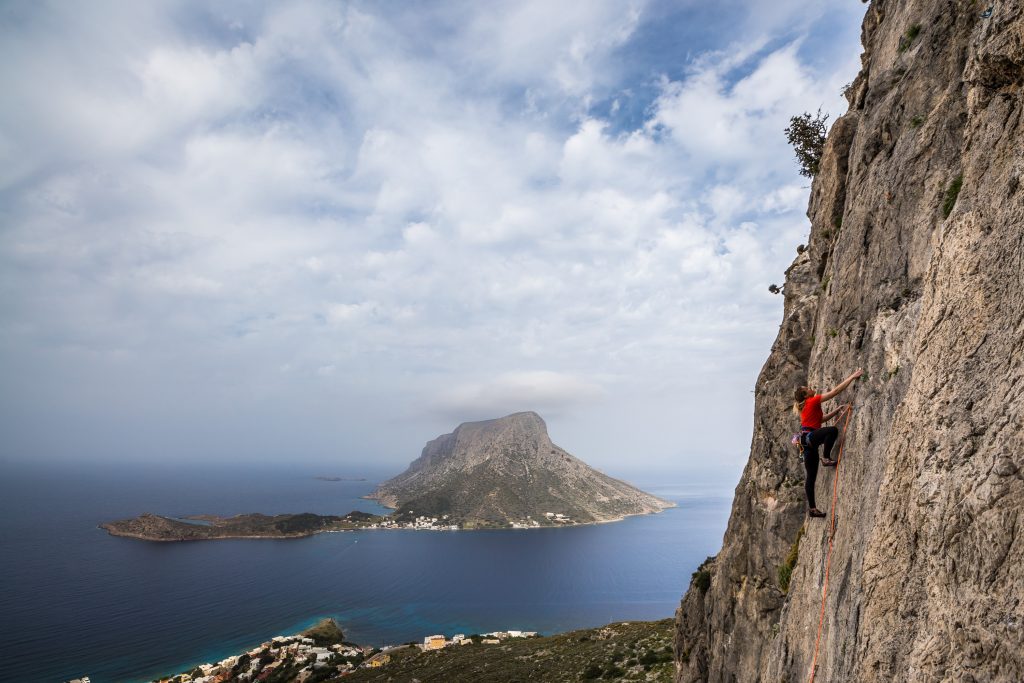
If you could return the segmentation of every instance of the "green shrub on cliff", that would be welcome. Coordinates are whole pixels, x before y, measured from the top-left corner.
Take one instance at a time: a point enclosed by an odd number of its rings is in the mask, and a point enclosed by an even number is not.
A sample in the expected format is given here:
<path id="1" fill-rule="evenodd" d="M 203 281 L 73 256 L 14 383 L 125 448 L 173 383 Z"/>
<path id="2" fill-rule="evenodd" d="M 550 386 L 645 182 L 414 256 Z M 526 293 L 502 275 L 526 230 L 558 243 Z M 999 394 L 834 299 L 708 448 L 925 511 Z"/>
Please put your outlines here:
<path id="1" fill-rule="evenodd" d="M 901 53 L 907 50 L 920 33 L 922 28 L 921 24 L 914 24 L 907 29 L 907 30 L 901 38 L 898 47 L 898 51 Z"/>
<path id="2" fill-rule="evenodd" d="M 788 587 L 790 583 L 792 572 L 798 559 L 799 547 L 800 541 L 804 532 L 804 527 L 801 527 L 785 561 L 778 569 L 778 578 L 779 586 L 784 593 L 788 593 Z"/>
<path id="3" fill-rule="evenodd" d="M 701 570 L 692 574 L 693 585 L 702 593 L 706 593 L 710 586 L 711 580 L 711 573 L 706 570 Z"/>
<path id="4" fill-rule="evenodd" d="M 946 191 L 942 208 L 944 220 L 949 216 L 956 204 L 962 186 L 963 178 L 963 174 L 961 173 L 953 179 Z"/>
<path id="5" fill-rule="evenodd" d="M 806 177 L 813 177 L 817 174 L 826 137 L 828 114 L 822 114 L 820 107 L 815 115 L 808 112 L 790 119 L 790 125 L 785 130 L 788 142 L 792 145 L 800 167 L 799 173 Z"/>
<path id="6" fill-rule="evenodd" d="M 702 594 L 707 592 L 710 586 L 712 574 L 709 568 L 716 556 L 708 556 L 705 560 L 691 576 L 691 585 L 699 590 Z"/>

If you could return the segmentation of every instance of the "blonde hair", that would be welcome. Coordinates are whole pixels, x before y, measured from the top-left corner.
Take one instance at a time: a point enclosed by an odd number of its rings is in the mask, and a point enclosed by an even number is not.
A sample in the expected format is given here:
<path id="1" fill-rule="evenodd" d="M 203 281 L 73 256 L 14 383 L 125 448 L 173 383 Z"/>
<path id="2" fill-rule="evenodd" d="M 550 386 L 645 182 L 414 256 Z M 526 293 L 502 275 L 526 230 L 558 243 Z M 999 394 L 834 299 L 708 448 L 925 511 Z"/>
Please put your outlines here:
<path id="1" fill-rule="evenodd" d="M 801 385 L 796 388 L 794 392 L 794 401 L 792 410 L 795 415 L 800 416 L 803 408 L 803 405 L 807 398 L 812 395 L 808 387 Z"/>

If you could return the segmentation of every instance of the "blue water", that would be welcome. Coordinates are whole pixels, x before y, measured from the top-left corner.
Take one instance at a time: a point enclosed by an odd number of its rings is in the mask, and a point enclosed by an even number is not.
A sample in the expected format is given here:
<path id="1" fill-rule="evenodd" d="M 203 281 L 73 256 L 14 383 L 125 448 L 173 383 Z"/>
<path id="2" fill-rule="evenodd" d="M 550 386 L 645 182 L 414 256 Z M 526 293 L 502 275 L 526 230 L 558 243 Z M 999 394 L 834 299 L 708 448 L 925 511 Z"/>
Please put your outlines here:
<path id="1" fill-rule="evenodd" d="M 391 472 L 331 472 L 300 466 L 256 469 L 88 468 L 6 467 L 0 485 L 0 681 L 59 681 L 88 674 L 95 683 L 146 680 L 241 651 L 277 634 L 294 632 L 325 616 L 336 617 L 351 641 L 377 645 L 418 640 L 428 634 L 518 629 L 548 633 L 624 620 L 656 619 L 671 616 L 697 564 L 719 548 L 732 496 L 728 490 L 634 480 L 645 489 L 680 504 L 675 510 L 610 524 L 562 529 L 478 532 L 361 531 L 288 540 L 228 540 L 186 543 L 152 543 L 112 537 L 96 527 L 99 522 L 153 512 L 164 515 L 311 512 L 324 514 L 382 510 L 374 503 L 360 498 Z M 315 475 L 367 476 L 368 482 L 326 482 Z"/>

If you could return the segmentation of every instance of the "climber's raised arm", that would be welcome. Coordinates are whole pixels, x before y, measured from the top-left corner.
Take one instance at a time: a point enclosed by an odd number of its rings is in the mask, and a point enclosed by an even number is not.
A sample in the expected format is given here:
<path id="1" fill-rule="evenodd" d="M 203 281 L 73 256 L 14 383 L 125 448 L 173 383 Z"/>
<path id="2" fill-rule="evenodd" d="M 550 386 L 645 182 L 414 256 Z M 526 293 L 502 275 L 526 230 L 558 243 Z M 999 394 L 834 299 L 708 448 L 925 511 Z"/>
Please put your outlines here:
<path id="1" fill-rule="evenodd" d="M 858 369 L 834 388 L 821 396 L 822 401 L 828 400 L 833 398 L 839 394 L 849 386 L 853 381 L 862 376 L 863 372 L 861 369 Z"/>

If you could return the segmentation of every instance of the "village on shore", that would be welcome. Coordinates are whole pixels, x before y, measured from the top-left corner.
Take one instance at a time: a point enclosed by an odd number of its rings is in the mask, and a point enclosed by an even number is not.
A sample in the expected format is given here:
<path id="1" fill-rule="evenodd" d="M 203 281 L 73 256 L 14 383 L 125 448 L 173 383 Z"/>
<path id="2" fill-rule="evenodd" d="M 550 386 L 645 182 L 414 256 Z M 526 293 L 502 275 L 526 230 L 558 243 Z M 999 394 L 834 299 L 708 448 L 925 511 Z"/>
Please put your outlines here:
<path id="1" fill-rule="evenodd" d="M 422 643 L 409 643 L 398 645 L 385 645 L 381 647 L 361 646 L 343 642 L 327 643 L 315 631 L 328 623 L 333 624 L 339 640 L 342 634 L 332 620 L 326 620 L 320 625 L 302 633 L 290 636 L 277 636 L 241 654 L 228 657 L 216 663 L 201 664 L 188 671 L 172 676 L 155 679 L 153 683 L 220 683 L 251 682 L 274 683 L 280 682 L 317 683 L 350 674 L 360 668 L 375 668 L 387 666 L 391 660 L 391 652 L 413 646 L 425 652 L 456 646 L 495 645 L 511 638 L 532 638 L 538 636 L 537 632 L 512 630 L 469 635 L 456 634 L 449 638 L 441 634 L 425 636 Z"/>
<path id="2" fill-rule="evenodd" d="M 367 522 L 363 528 L 378 529 L 434 530 L 434 531 L 467 529 L 468 527 L 452 521 L 447 514 L 441 517 L 416 516 L 416 518 L 404 521 L 390 517 L 384 517 L 377 521 Z M 544 516 L 546 522 L 545 526 L 556 525 L 576 525 L 575 521 L 570 517 L 561 513 L 545 512 Z M 539 528 L 543 525 L 528 515 L 525 519 L 509 522 L 508 527 L 515 529 Z"/>

